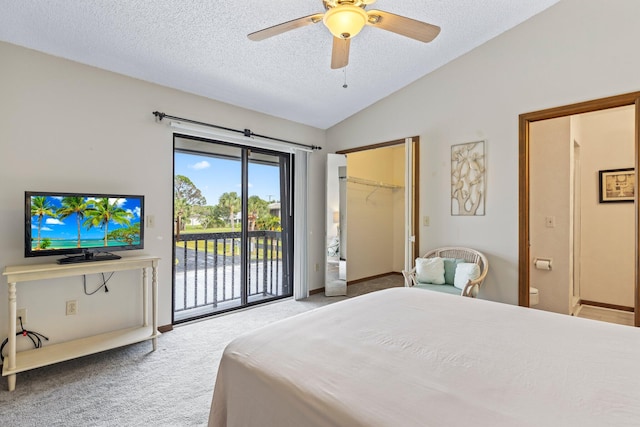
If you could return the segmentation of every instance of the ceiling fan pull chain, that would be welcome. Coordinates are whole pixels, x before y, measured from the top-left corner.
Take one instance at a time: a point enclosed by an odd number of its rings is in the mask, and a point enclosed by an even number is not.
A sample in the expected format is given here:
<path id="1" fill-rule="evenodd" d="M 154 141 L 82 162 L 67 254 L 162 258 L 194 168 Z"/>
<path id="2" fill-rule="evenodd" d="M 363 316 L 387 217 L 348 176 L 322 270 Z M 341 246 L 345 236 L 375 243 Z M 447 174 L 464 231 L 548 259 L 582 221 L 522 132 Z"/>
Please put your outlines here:
<path id="1" fill-rule="evenodd" d="M 344 79 L 344 83 L 342 87 L 346 89 L 348 87 L 347 82 L 347 77 L 346 70 L 347 66 L 343 67 Z"/>

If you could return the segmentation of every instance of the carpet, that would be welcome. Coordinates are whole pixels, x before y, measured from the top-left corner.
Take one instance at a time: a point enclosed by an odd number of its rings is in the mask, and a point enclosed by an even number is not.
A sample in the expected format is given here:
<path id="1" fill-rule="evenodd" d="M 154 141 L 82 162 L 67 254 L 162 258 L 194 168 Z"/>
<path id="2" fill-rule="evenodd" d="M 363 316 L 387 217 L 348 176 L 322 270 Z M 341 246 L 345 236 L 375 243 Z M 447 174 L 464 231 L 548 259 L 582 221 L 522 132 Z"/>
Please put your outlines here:
<path id="1" fill-rule="evenodd" d="M 178 326 L 158 338 L 158 349 L 153 353 L 151 341 L 140 343 L 17 374 L 16 390 L 8 393 L 5 376 L 0 390 L 0 425 L 13 427 L 64 426 L 206 426 L 218 365 L 223 351 L 227 344 L 239 335 L 318 307 L 366 293 L 394 286 L 402 286 L 402 276 L 392 275 L 348 286 L 348 296 L 327 297 L 322 294 L 315 294 L 304 300 L 287 299 L 193 323 Z"/>

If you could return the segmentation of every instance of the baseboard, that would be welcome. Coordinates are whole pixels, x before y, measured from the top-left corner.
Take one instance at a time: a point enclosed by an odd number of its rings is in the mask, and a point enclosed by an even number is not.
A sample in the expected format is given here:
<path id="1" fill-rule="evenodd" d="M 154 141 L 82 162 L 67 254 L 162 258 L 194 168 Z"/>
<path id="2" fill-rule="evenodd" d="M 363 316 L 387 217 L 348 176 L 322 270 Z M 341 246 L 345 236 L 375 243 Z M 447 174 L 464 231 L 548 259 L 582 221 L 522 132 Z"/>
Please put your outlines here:
<path id="1" fill-rule="evenodd" d="M 385 273 L 355 280 L 347 282 L 347 286 L 375 279 L 392 275 L 400 275 L 403 273 L 397 272 L 387 272 L 389 273 Z M 313 295 L 315 294 L 322 293 L 325 291 L 325 287 L 315 289 L 309 291 L 309 295 Z"/>
<path id="2" fill-rule="evenodd" d="M 159 332 L 164 333 L 168 332 L 173 330 L 173 325 L 169 324 L 169 325 L 158 326 L 158 328 L 157 328 Z"/>
<path id="3" fill-rule="evenodd" d="M 586 300 L 584 300 L 580 299 L 579 304 L 592 306 L 611 309 L 628 312 L 632 312 L 632 313 L 636 310 L 632 307 L 630 307 L 612 304 Z"/>
<path id="4" fill-rule="evenodd" d="M 387 272 L 389 273 L 385 273 L 367 277 L 350 281 L 347 282 L 347 285 L 351 285 L 375 279 L 393 275 L 400 275 L 403 273 L 397 272 Z"/>

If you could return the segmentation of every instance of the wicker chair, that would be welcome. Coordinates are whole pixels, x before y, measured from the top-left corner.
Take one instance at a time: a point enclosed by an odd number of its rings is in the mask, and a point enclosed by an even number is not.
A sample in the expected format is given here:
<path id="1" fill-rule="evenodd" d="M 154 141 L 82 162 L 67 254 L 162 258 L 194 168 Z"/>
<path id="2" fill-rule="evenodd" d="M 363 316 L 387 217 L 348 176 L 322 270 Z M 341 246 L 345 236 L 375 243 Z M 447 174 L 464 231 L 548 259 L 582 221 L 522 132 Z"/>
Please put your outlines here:
<path id="1" fill-rule="evenodd" d="M 460 247 L 442 247 L 428 252 L 421 258 L 432 258 L 436 257 L 462 259 L 466 262 L 470 262 L 478 264 L 480 268 L 480 276 L 475 280 L 469 280 L 465 287 L 461 290 L 450 285 L 430 285 L 427 289 L 443 291 L 449 293 L 453 293 L 473 298 L 477 296 L 479 290 L 488 272 L 488 262 L 486 256 L 480 252 L 472 249 Z M 416 269 L 415 267 L 410 271 L 402 271 L 405 281 L 405 287 L 417 286 L 423 287 L 416 279 Z"/>

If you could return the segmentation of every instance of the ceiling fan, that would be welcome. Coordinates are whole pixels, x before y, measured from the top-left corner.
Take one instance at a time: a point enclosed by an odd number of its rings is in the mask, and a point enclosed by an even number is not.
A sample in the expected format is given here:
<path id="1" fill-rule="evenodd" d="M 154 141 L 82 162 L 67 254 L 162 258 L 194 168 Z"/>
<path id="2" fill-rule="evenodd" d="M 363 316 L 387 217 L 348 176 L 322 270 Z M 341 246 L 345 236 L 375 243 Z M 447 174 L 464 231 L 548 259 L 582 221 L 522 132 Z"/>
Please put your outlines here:
<path id="1" fill-rule="evenodd" d="M 249 40 L 258 41 L 295 29 L 322 21 L 333 35 L 331 69 L 344 68 L 348 63 L 350 39 L 359 33 L 364 26 L 368 25 L 399 34 L 426 43 L 431 41 L 440 33 L 440 27 L 420 21 L 379 10 L 364 10 L 368 5 L 372 4 L 377 0 L 322 0 L 326 12 L 314 14 L 289 21 L 254 32 L 248 35 Z"/>

